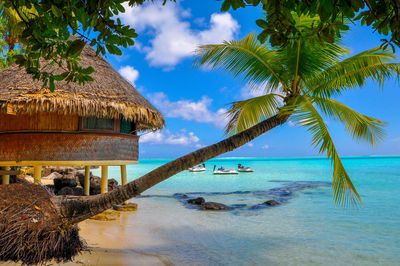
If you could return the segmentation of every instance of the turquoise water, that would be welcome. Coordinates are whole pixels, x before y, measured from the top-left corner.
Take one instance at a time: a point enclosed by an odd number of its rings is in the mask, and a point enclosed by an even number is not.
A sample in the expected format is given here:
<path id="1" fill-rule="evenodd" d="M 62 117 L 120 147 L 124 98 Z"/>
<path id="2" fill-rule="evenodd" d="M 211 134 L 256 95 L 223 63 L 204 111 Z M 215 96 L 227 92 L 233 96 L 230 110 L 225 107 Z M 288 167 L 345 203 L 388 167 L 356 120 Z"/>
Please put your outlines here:
<path id="1" fill-rule="evenodd" d="M 169 263 L 180 265 L 400 265 L 400 157 L 356 157 L 342 159 L 363 200 L 363 204 L 359 209 L 335 207 L 332 198 L 332 192 L 329 185 L 295 192 L 294 197 L 278 207 L 258 209 L 249 208 L 272 198 L 261 194 L 214 194 L 209 192 L 265 191 L 288 184 L 283 182 L 270 182 L 274 180 L 307 181 L 331 181 L 330 163 L 326 159 L 314 158 L 262 159 L 258 158 L 228 159 L 217 159 L 206 162 L 207 173 L 192 173 L 185 171 L 163 182 L 143 193 L 144 197 L 134 199 L 139 205 L 139 211 L 128 218 L 127 223 L 154 239 L 149 245 L 140 245 L 140 240 L 132 240 L 132 250 L 162 255 Z M 208 212 L 186 207 L 185 203 L 171 195 L 188 192 L 208 192 L 199 194 L 209 201 L 215 201 L 229 205 L 240 204 L 245 207 L 223 212 Z M 141 160 L 139 164 L 128 167 L 128 177 L 132 180 L 167 162 L 169 160 Z M 212 176 L 213 165 L 234 168 L 238 162 L 255 169 L 255 173 L 242 173 L 236 176 Z M 110 168 L 110 177 L 119 177 L 119 168 Z"/>

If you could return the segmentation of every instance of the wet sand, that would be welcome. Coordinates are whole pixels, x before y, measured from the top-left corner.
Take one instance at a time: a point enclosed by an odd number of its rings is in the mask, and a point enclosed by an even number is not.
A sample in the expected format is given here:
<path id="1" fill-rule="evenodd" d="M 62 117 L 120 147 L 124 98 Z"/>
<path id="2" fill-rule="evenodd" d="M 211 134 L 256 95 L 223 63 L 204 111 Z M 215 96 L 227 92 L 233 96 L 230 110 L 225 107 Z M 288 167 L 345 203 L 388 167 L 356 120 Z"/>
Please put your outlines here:
<path id="1" fill-rule="evenodd" d="M 135 213 L 121 213 L 121 217 L 119 221 L 105 221 L 87 220 L 79 224 L 81 237 L 86 241 L 91 251 L 89 252 L 85 251 L 80 255 L 76 256 L 72 262 L 66 263 L 62 263 L 59 265 L 172 265 L 168 260 L 157 254 L 150 254 L 142 251 L 158 242 L 152 241 L 150 237 L 144 233 L 136 230 L 133 224 L 129 224 L 129 216 L 135 215 Z"/>

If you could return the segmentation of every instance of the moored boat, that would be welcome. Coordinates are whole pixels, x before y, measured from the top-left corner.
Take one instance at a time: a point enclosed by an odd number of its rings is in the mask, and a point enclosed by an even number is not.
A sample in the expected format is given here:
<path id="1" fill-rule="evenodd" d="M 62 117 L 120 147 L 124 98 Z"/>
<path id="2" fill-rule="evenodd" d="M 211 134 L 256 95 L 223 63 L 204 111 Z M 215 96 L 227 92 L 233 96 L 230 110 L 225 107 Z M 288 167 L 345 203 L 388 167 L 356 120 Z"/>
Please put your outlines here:
<path id="1" fill-rule="evenodd" d="M 249 167 L 245 167 L 244 165 L 238 164 L 238 172 L 254 172 L 254 170 Z"/>
<path id="2" fill-rule="evenodd" d="M 214 167 L 213 174 L 216 175 L 225 175 L 238 174 L 238 170 L 237 172 L 236 169 L 225 169 L 225 168 L 221 166 L 220 168 L 216 169 L 216 168 L 215 164 Z"/>
<path id="3" fill-rule="evenodd" d="M 202 172 L 206 171 L 205 164 L 201 164 L 203 165 L 197 165 L 199 166 L 192 167 L 188 169 L 190 172 Z"/>

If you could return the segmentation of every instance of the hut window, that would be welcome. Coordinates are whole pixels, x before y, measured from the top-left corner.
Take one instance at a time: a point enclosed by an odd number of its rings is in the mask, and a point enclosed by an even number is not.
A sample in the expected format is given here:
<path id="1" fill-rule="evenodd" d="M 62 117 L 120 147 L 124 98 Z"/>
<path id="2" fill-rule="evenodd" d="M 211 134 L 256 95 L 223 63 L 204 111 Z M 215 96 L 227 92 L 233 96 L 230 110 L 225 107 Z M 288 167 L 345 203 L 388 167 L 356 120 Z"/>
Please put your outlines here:
<path id="1" fill-rule="evenodd" d="M 89 117 L 84 117 L 82 125 L 82 129 L 93 129 L 110 130 L 114 130 L 114 119 L 105 118 Z"/>
<path id="2" fill-rule="evenodd" d="M 129 134 L 131 131 L 131 125 L 130 121 L 126 120 L 127 119 L 122 119 L 120 125 L 120 132 L 123 133 Z"/>
<path id="3" fill-rule="evenodd" d="M 130 134 L 136 135 L 136 127 L 135 123 L 125 119 L 122 116 L 121 118 L 120 127 L 120 131 L 121 133 Z"/>

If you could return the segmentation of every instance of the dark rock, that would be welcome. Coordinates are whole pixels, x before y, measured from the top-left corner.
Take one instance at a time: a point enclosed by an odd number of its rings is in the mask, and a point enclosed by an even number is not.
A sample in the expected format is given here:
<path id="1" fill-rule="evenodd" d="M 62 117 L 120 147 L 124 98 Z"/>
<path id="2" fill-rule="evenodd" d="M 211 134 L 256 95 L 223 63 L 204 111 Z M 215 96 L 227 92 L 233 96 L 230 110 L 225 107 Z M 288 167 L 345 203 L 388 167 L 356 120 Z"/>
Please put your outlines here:
<path id="1" fill-rule="evenodd" d="M 55 188 L 57 191 L 63 188 L 64 187 L 76 187 L 77 185 L 77 183 L 75 179 L 73 178 L 67 178 L 61 177 L 63 178 L 56 178 L 53 180 Z"/>
<path id="2" fill-rule="evenodd" d="M 110 179 L 108 179 L 108 190 L 109 192 L 119 187 L 118 185 L 118 181 L 116 179 L 112 178 Z"/>
<path id="3" fill-rule="evenodd" d="M 185 194 L 184 193 L 181 197 L 184 199 L 188 198 L 189 197 Z"/>
<path id="4" fill-rule="evenodd" d="M 280 205 L 280 203 L 274 200 L 269 200 L 263 203 L 270 206 Z"/>
<path id="5" fill-rule="evenodd" d="M 91 176 L 90 179 L 90 195 L 96 195 L 101 193 L 101 178 L 96 176 Z M 118 181 L 112 178 L 110 179 L 108 179 L 108 190 L 109 192 L 119 187 L 118 185 Z"/>
<path id="6" fill-rule="evenodd" d="M 101 181 L 100 177 L 95 176 L 91 176 L 93 177 L 90 177 L 90 195 L 96 195 L 101 193 Z"/>
<path id="7" fill-rule="evenodd" d="M 84 195 L 84 191 L 83 187 L 78 186 L 71 189 L 73 189 L 73 195 L 76 196 L 82 196 Z"/>
<path id="8" fill-rule="evenodd" d="M 197 205 L 203 205 L 201 204 L 205 203 L 205 199 L 203 197 L 199 197 L 194 199 L 189 199 L 187 202 L 187 203 Z"/>
<path id="9" fill-rule="evenodd" d="M 206 210 L 227 210 L 232 209 L 228 206 L 220 203 L 212 202 L 206 202 L 201 204 L 201 209 Z"/>
<path id="10" fill-rule="evenodd" d="M 74 191 L 72 187 L 62 187 L 57 193 L 57 195 L 74 195 Z"/>

